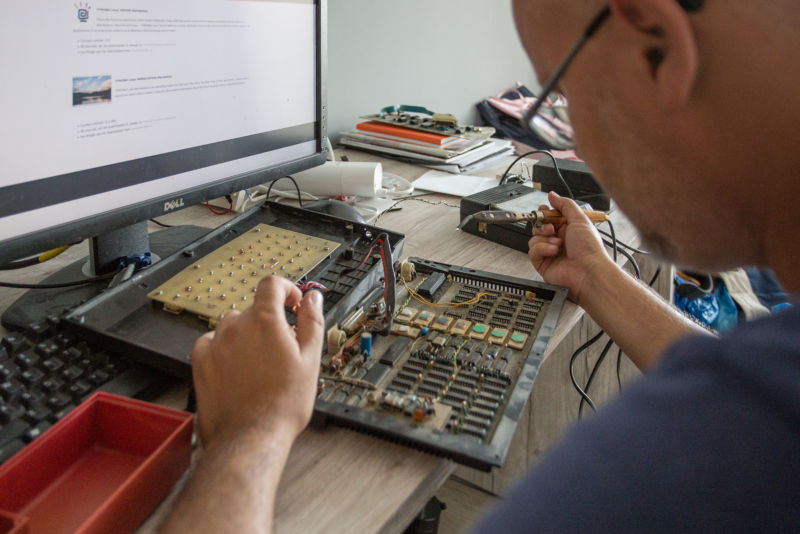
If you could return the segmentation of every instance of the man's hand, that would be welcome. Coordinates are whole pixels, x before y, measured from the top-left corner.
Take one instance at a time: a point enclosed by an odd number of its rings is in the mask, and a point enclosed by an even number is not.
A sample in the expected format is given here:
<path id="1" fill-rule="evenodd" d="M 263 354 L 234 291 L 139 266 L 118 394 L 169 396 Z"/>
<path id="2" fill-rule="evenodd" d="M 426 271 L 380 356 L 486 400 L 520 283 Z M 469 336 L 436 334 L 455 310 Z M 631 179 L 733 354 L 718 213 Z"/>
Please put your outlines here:
<path id="1" fill-rule="evenodd" d="M 552 208 L 560 210 L 567 222 L 556 228 L 551 223 L 534 230 L 534 236 L 529 242 L 529 257 L 533 265 L 546 282 L 567 287 L 569 291 L 569 298 L 576 302 L 580 301 L 581 291 L 588 274 L 598 269 L 614 267 L 605 250 L 601 238 L 594 226 L 573 201 L 551 192 L 549 196 Z"/>
<path id="2" fill-rule="evenodd" d="M 219 440 L 224 442 L 244 433 L 279 433 L 292 442 L 310 420 L 316 391 L 324 328 L 322 309 L 322 295 L 314 290 L 303 296 L 297 287 L 286 279 L 270 276 L 261 281 L 252 306 L 242 313 L 233 311 L 226 314 L 215 331 L 204 335 L 195 344 L 192 357 L 194 382 L 197 397 L 200 437 L 205 446 Z M 297 325 L 295 330 L 286 322 L 284 306 L 297 307 Z"/>

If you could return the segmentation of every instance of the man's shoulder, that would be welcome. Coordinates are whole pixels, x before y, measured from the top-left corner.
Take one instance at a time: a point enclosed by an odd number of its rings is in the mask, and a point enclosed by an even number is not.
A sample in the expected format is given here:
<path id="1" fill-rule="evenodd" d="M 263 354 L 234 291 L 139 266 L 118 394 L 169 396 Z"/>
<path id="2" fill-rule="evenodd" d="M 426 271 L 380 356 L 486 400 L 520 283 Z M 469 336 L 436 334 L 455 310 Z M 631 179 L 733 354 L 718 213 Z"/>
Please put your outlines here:
<path id="1" fill-rule="evenodd" d="M 672 377 L 684 380 L 687 376 L 702 375 L 707 381 L 734 388 L 737 395 L 731 398 L 731 402 L 751 400 L 756 397 L 766 400 L 774 407 L 779 404 L 787 408 L 800 420 L 800 359 L 800 307 L 795 307 L 762 319 L 741 325 L 729 333 L 719 338 L 708 336 L 693 336 L 677 343 L 666 352 L 661 363 L 649 379 L 657 380 L 668 380 Z"/>
<path id="2" fill-rule="evenodd" d="M 622 394 L 592 417 L 575 426 L 480 527 L 486 531 L 591 532 L 626 531 L 693 532 L 796 531 L 800 526 L 800 511 L 793 504 L 800 496 L 800 401 L 800 312 L 790 311 L 744 326 L 726 336 L 686 338 L 671 348 L 660 365 L 647 376 L 623 389 Z M 742 495 L 748 495 L 748 506 L 741 506 Z"/>

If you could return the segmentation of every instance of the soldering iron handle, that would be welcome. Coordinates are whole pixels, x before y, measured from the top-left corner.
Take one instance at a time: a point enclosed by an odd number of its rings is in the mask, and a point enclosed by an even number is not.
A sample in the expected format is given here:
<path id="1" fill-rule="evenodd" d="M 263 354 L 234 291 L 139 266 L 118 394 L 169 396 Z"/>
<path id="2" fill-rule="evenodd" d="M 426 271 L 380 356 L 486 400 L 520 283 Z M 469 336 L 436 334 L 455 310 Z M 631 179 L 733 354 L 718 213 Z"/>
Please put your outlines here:
<path id="1" fill-rule="evenodd" d="M 545 224 L 553 224 L 557 225 L 565 222 L 565 218 L 559 210 L 541 210 L 543 217 L 540 223 Z M 586 210 L 582 210 L 585 215 L 594 223 L 601 223 L 609 220 L 606 213 L 598 211 Z"/>

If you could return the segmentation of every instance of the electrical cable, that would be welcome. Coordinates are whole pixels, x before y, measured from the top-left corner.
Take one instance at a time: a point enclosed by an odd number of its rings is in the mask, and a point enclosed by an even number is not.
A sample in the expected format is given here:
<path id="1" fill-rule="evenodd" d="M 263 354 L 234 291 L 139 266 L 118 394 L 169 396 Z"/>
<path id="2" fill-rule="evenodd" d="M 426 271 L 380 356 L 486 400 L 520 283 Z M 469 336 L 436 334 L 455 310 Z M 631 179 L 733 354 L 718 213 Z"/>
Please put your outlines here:
<path id="1" fill-rule="evenodd" d="M 287 175 L 279 178 L 271 182 L 267 190 L 267 194 L 266 198 L 269 199 L 271 194 L 272 188 L 277 182 L 284 178 L 287 178 L 292 181 L 296 189 L 297 195 L 298 204 L 302 207 L 302 195 L 298 184 L 295 179 L 291 176 Z"/>
<path id="2" fill-rule="evenodd" d="M 582 398 L 589 405 L 592 410 L 596 412 L 596 406 L 592 400 L 577 382 L 574 370 L 574 363 L 577 358 L 577 356 L 594 344 L 606 333 L 601 330 L 600 332 L 577 349 L 570 358 L 569 369 L 570 378 L 573 386 Z"/>
<path id="3" fill-rule="evenodd" d="M 68 245 L 56 248 L 35 256 L 21 260 L 15 261 L 4 265 L 0 265 L 0 271 L 5 270 L 14 270 L 28 267 L 40 264 L 50 260 L 61 254 L 71 247 L 73 245 Z"/>
<path id="4" fill-rule="evenodd" d="M 175 226 L 163 223 L 155 219 L 150 219 L 150 223 L 151 222 L 161 227 L 166 228 L 171 228 Z"/>
<path id="5" fill-rule="evenodd" d="M 611 222 L 610 218 L 606 221 L 608 225 L 611 235 L 612 242 L 613 258 L 614 262 L 617 263 L 618 255 L 618 251 L 619 249 L 615 231 L 612 221 Z"/>
<path id="6" fill-rule="evenodd" d="M 600 354 L 591 372 L 584 388 L 584 391 L 588 397 L 589 389 L 602 363 L 606 357 L 610 349 L 614 343 L 610 338 L 609 340 Z M 585 399 L 581 397 L 581 401 L 579 405 L 579 410 L 578 414 L 579 418 L 582 416 L 582 412 Z"/>
<path id="7" fill-rule="evenodd" d="M 641 273 L 639 265 L 630 253 L 620 247 L 618 250 L 619 254 L 622 254 L 630 263 L 634 271 L 634 273 L 637 279 L 641 279 Z M 613 247 L 613 243 L 609 240 L 603 239 L 603 241 L 608 247 Z"/>
<path id="8" fill-rule="evenodd" d="M 225 210 L 221 211 L 217 211 L 212 207 L 208 201 L 205 202 L 206 207 L 213 213 L 216 215 L 225 215 L 233 211 L 233 203 L 232 199 L 229 200 L 230 204 L 229 207 Z"/>
<path id="9" fill-rule="evenodd" d="M 622 389 L 621 371 L 622 351 L 620 347 L 618 350 L 616 366 L 616 371 L 619 391 Z M 651 289 L 660 275 L 662 270 L 661 266 L 659 265 L 656 270 L 653 276 L 648 285 Z"/>
<path id="10" fill-rule="evenodd" d="M 0 282 L 0 287 L 23 289 L 51 289 L 71 287 L 91 284 L 100 281 L 108 280 L 114 277 L 117 273 L 107 273 L 109 274 L 87 278 L 83 280 L 79 280 L 70 282 L 37 284 L 23 284 L 7 282 Z"/>
<path id="11" fill-rule="evenodd" d="M 568 197 L 574 200 L 576 199 L 571 189 L 562 174 L 556 158 L 550 151 L 544 150 L 534 150 L 525 153 L 516 158 L 504 173 L 500 181 L 499 185 L 504 185 L 512 168 L 522 159 L 531 155 L 538 154 L 542 154 L 550 158 L 553 162 L 556 173 L 568 193 Z"/>
<path id="12" fill-rule="evenodd" d="M 626 249 L 633 253 L 644 255 L 649 255 L 651 254 L 647 251 L 636 248 L 629 245 L 618 240 L 618 246 Z M 602 230 L 598 228 L 598 232 L 606 237 L 611 238 L 612 236 L 611 234 Z"/>
<path id="13" fill-rule="evenodd" d="M 424 203 L 435 206 L 441 206 L 441 205 L 454 208 L 460 208 L 460 206 L 443 201 L 430 201 L 419 197 L 432 195 L 436 193 L 424 193 L 402 198 L 393 203 L 390 207 L 381 213 L 374 219 L 373 224 L 374 224 L 385 214 L 395 209 L 400 204 L 407 201 L 415 201 Z"/>

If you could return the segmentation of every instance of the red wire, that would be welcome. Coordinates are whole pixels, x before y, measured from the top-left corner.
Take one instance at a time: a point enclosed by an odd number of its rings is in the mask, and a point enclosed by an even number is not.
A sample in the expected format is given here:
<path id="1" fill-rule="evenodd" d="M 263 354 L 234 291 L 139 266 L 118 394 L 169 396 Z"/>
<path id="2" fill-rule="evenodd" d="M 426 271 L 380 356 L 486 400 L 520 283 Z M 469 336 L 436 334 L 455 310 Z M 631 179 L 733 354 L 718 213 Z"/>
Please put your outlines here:
<path id="1" fill-rule="evenodd" d="M 233 202 L 231 201 L 228 209 L 224 211 L 217 211 L 210 205 L 208 201 L 205 204 L 209 210 L 213 213 L 217 215 L 224 215 L 229 213 L 233 211 Z"/>
<path id="2" fill-rule="evenodd" d="M 367 260 L 371 255 L 374 249 L 378 242 L 376 241 L 370 248 L 364 258 L 361 262 L 356 268 L 352 269 L 346 269 L 345 272 L 354 272 L 361 268 Z M 342 272 L 339 276 L 334 287 L 334 292 L 338 287 L 339 283 L 346 273 Z"/>

